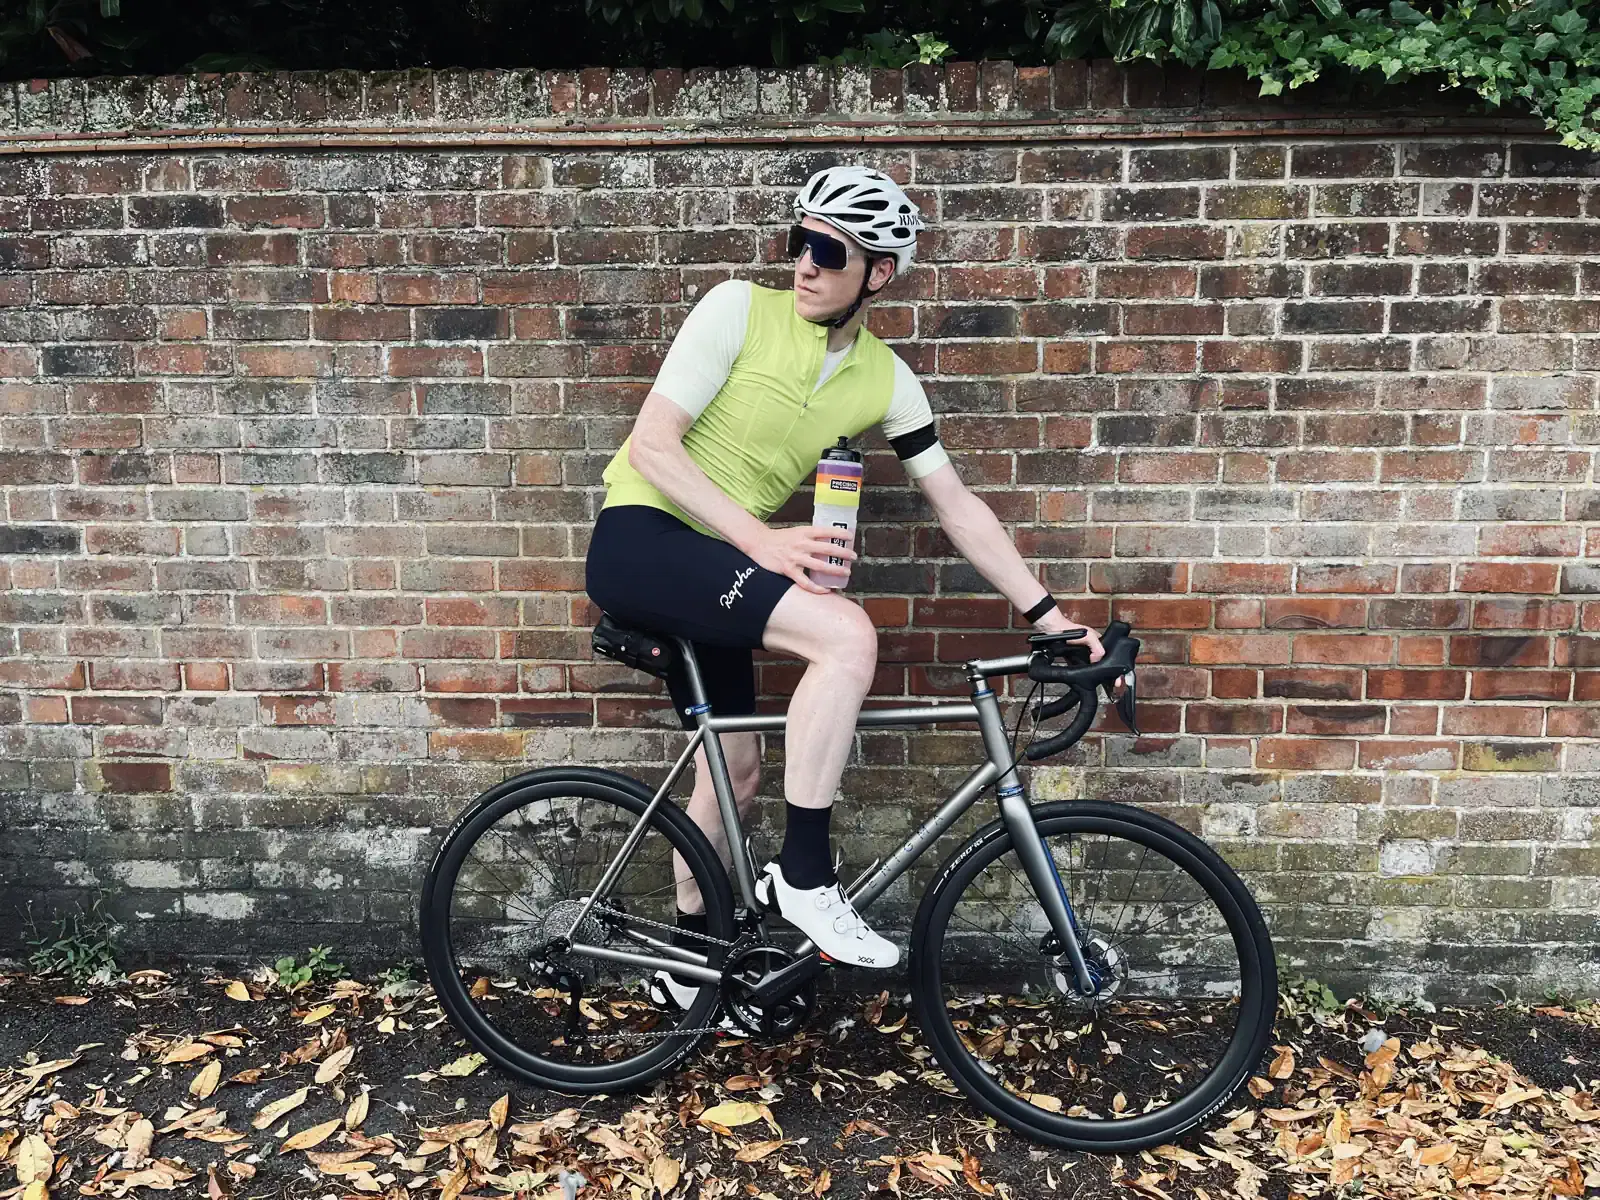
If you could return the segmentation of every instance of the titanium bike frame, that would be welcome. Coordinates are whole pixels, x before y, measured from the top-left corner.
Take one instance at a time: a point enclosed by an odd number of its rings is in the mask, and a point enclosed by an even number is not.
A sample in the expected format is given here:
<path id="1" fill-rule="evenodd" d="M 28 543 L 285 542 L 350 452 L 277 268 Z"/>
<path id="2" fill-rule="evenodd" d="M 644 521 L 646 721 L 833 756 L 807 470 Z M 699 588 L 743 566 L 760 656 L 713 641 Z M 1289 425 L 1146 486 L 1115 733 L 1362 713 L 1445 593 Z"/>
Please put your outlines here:
<path id="1" fill-rule="evenodd" d="M 1026 673 L 1034 653 L 999 658 L 966 660 L 964 667 L 974 690 L 969 703 L 938 703 L 860 710 L 856 729 L 977 721 L 988 757 L 887 861 L 865 872 L 847 892 L 852 903 L 862 913 L 968 809 L 991 783 L 996 784 L 1000 813 L 1023 869 L 1058 944 L 1064 949 L 1081 993 L 1090 996 L 1095 989 L 1077 934 L 1077 924 L 1063 884 L 1036 825 L 1017 772 L 995 692 L 987 685 L 989 677 Z M 710 984 L 721 983 L 722 971 L 709 965 L 707 956 L 630 929 L 629 936 L 659 952 L 651 956 L 579 942 L 574 936 L 597 899 L 605 895 L 695 751 L 703 744 L 731 856 L 734 876 L 746 911 L 756 914 L 763 942 L 768 935 L 755 892 L 755 869 L 742 828 L 719 735 L 723 733 L 784 731 L 788 713 L 714 717 L 691 643 L 682 637 L 671 637 L 683 659 L 694 704 L 685 711 L 697 721 L 690 740 L 581 909 L 568 932 L 569 952 L 652 970 L 663 969 Z M 758 1004 L 787 996 L 822 968 L 822 958 L 809 938 L 802 942 L 791 965 L 766 974 L 751 994 Z"/>

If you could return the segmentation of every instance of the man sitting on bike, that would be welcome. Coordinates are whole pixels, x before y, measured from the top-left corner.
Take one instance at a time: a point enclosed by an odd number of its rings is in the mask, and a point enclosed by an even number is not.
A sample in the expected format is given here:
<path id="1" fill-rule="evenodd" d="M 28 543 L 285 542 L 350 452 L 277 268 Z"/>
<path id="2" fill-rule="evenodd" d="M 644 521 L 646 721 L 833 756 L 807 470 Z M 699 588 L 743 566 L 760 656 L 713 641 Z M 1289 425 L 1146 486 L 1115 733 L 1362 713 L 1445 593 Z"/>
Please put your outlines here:
<path id="1" fill-rule="evenodd" d="M 893 180 L 879 170 L 839 165 L 813 174 L 796 197 L 788 248 L 795 261 L 792 292 L 729 279 L 710 289 L 685 318 L 629 436 L 603 473 L 608 492 L 588 550 L 586 588 L 593 603 L 622 621 L 687 638 L 694 644 L 712 711 L 720 716 L 755 712 L 754 647 L 801 659 L 807 664 L 788 709 L 785 764 L 786 830 L 780 855 L 764 867 L 781 913 L 829 957 L 843 963 L 886 969 L 898 962 L 898 947 L 869 929 L 838 886 L 828 842 L 831 810 L 877 661 L 876 629 L 862 607 L 847 595 L 815 585 L 805 573 L 856 553 L 829 544 L 830 530 L 805 525 L 776 529 L 765 522 L 809 477 L 823 450 L 878 424 L 958 551 L 1041 632 L 1084 628 L 1066 619 L 1023 560 L 991 509 L 964 485 L 939 442 L 925 392 L 907 365 L 863 325 L 871 300 L 911 263 L 921 214 Z M 741 816 L 752 806 L 759 780 L 759 733 L 734 733 L 720 738 Z M 728 864 L 730 857 L 702 747 L 688 812 Z M 704 903 L 677 855 L 679 929 L 705 934 Z M 682 726 L 693 729 L 687 681 L 679 669 L 667 680 Z M 687 1005 L 698 989 L 668 978 L 674 998 Z M 1104 654 L 1094 630 L 1082 635 L 1094 661 Z"/>

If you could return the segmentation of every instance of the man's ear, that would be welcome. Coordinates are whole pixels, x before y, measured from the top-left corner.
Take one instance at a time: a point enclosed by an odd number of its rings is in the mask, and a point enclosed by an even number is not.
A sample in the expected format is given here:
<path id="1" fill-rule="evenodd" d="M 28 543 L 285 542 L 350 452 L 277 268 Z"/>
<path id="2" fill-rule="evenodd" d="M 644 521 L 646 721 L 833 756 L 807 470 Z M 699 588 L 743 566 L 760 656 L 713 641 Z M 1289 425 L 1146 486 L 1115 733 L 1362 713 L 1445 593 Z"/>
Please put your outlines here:
<path id="1" fill-rule="evenodd" d="M 869 277 L 869 290 L 875 293 L 885 287 L 894 276 L 895 260 L 889 256 L 884 256 L 877 259 L 873 264 L 872 271 Z"/>

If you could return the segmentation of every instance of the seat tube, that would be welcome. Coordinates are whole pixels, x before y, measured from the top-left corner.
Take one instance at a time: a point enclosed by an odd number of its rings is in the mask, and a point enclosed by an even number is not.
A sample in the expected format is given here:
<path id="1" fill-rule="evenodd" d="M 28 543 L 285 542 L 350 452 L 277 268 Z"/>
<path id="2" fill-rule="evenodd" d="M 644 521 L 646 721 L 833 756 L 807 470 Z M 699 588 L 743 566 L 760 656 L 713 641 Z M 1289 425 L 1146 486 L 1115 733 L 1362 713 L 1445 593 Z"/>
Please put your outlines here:
<path id="1" fill-rule="evenodd" d="M 1058 943 L 1063 947 L 1073 967 L 1080 990 L 1086 995 L 1093 993 L 1094 984 L 1083 956 L 1066 891 L 1047 846 L 1038 831 L 1014 762 L 995 692 L 989 687 L 987 678 L 968 666 L 980 731 L 988 756 L 1000 772 L 995 784 L 999 809 L 1017 855 Z"/>
<path id="2" fill-rule="evenodd" d="M 702 742 L 729 850 L 735 880 L 745 907 L 756 911 L 754 872 L 749 856 L 745 851 L 743 833 L 731 784 L 731 778 L 718 734 L 707 729 Z M 702 727 L 707 726 L 712 715 L 697 660 L 688 639 L 674 636 L 674 641 L 686 672 L 693 704 L 687 713 Z"/>

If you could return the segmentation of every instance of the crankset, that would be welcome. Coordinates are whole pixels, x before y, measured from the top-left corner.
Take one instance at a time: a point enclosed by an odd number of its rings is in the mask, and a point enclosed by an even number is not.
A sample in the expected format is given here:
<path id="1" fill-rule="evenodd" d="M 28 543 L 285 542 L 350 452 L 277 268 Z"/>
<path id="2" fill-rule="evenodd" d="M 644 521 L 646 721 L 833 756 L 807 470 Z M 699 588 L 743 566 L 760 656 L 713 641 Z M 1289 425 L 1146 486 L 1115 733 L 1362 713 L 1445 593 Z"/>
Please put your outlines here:
<path id="1" fill-rule="evenodd" d="M 775 946 L 758 945 L 733 951 L 723 974 L 721 993 L 724 1010 L 747 1032 L 767 1037 L 785 1035 L 803 1026 L 816 1008 L 816 984 L 814 975 L 807 979 L 796 992 L 768 1004 L 757 1003 L 752 997 L 764 977 L 797 961 L 796 956 Z"/>

